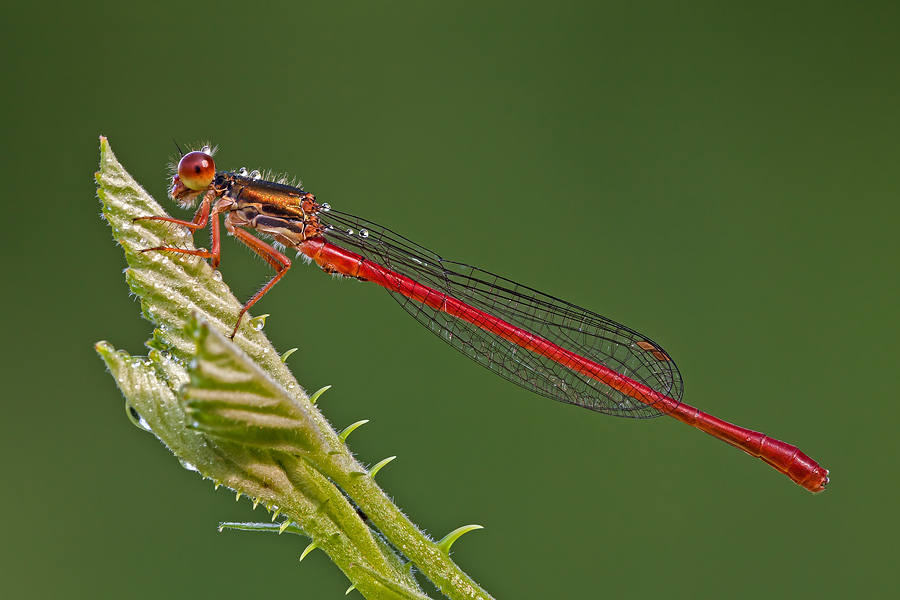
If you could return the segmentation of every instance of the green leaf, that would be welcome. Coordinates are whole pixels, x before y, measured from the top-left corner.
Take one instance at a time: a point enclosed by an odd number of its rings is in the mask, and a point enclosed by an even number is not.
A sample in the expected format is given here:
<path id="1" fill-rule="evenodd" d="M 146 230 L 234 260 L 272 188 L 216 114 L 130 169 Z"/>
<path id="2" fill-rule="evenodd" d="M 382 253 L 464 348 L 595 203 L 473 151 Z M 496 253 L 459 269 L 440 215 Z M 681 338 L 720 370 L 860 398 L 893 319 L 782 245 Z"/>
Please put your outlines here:
<path id="1" fill-rule="evenodd" d="M 170 223 L 133 219 L 150 216 L 168 216 L 159 204 L 125 171 L 112 152 L 106 139 L 101 137 L 101 155 L 100 170 L 95 174 L 104 217 L 110 225 L 114 238 L 124 250 L 127 264 L 126 280 L 134 293 L 140 298 L 143 315 L 156 326 L 149 346 L 181 361 L 191 357 L 197 344 L 184 328 L 193 313 L 202 314 L 205 320 L 218 330 L 231 332 L 242 306 L 221 279 L 221 275 L 199 257 L 165 252 L 141 252 L 149 248 L 165 245 L 194 250 L 192 238 L 185 228 Z M 237 346 L 279 383 L 290 390 L 299 390 L 298 383 L 286 368 L 278 368 L 279 356 L 264 334 L 249 324 L 252 317 L 247 314 L 235 339 Z"/>
<path id="2" fill-rule="evenodd" d="M 238 442 L 247 446 L 277 450 L 298 455 L 312 453 L 322 456 L 330 450 L 326 445 L 325 437 L 316 427 L 313 416 L 283 388 L 225 337 L 205 326 L 195 328 L 198 352 L 188 368 L 190 382 L 183 394 L 187 416 L 192 419 L 191 426 L 214 438 Z"/>
<path id="3" fill-rule="evenodd" d="M 133 423 L 157 436 L 185 467 L 250 498 L 286 520 L 269 525 L 223 524 L 219 528 L 286 531 L 305 534 L 335 562 L 359 592 L 369 599 L 425 598 L 408 567 L 407 557 L 449 598 L 491 598 L 406 518 L 370 477 L 358 477 L 366 472 L 300 386 L 254 320 L 248 314 L 233 341 L 228 338 L 242 305 L 203 259 L 181 254 L 142 250 L 161 245 L 193 249 L 192 239 L 180 225 L 135 219 L 146 215 L 168 216 L 118 163 L 105 138 L 101 138 L 101 165 L 96 177 L 104 215 L 126 256 L 126 281 L 141 301 L 142 313 L 155 325 L 148 357 L 133 357 L 103 341 L 95 346 L 126 399 L 126 413 Z M 361 519 L 357 506 L 364 510 L 367 520 Z"/>

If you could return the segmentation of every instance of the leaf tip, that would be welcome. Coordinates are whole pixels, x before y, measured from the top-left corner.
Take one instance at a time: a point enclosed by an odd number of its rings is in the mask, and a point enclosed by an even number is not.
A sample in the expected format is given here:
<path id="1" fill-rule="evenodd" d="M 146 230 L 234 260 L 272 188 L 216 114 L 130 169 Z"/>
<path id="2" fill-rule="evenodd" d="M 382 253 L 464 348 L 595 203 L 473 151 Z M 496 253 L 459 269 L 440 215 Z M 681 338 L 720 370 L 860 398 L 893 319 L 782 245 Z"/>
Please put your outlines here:
<path id="1" fill-rule="evenodd" d="M 299 559 L 300 563 L 310 552 L 318 547 L 319 543 L 315 541 L 313 541 L 305 548 Z"/>
<path id="2" fill-rule="evenodd" d="M 436 544 L 441 551 L 445 554 L 449 554 L 450 547 L 464 534 L 474 530 L 483 529 L 483 526 L 475 524 L 472 524 L 463 526 L 456 529 L 451 532 Z"/>
<path id="3" fill-rule="evenodd" d="M 310 402 L 315 405 L 317 401 L 322 394 L 327 391 L 333 386 L 328 385 L 323 387 L 314 393 L 310 398 Z"/>
<path id="4" fill-rule="evenodd" d="M 376 475 L 381 469 L 383 467 L 388 464 L 392 461 L 398 457 L 392 456 L 386 458 L 379 462 L 371 468 L 369 473 L 370 477 L 374 479 Z"/>
<path id="5" fill-rule="evenodd" d="M 347 437 L 355 430 L 359 427 L 369 422 L 368 418 L 356 422 L 352 424 L 339 433 L 339 437 L 342 442 L 346 442 Z"/>

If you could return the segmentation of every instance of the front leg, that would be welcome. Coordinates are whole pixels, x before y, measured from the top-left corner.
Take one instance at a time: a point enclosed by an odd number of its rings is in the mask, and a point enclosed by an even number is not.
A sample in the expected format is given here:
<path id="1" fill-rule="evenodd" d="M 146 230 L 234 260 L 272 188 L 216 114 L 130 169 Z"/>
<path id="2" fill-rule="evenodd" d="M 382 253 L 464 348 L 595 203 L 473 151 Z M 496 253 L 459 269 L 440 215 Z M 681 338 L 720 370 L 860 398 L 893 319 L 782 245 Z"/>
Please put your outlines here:
<path id="1" fill-rule="evenodd" d="M 167 222 L 186 227 L 193 233 L 207 225 L 210 215 L 211 200 L 215 195 L 210 189 L 204 196 L 191 222 L 170 217 L 156 216 L 136 217 L 133 222 L 144 220 Z"/>
<path id="2" fill-rule="evenodd" d="M 167 217 L 140 217 L 134 220 L 150 220 L 167 222 L 186 226 L 193 232 L 200 228 L 205 227 L 209 222 L 211 230 L 212 250 L 200 249 L 191 250 L 165 246 L 161 246 L 145 249 L 140 252 L 161 251 L 197 256 L 204 258 L 210 258 L 212 268 L 216 268 L 220 265 L 221 253 L 221 241 L 218 214 L 227 211 L 232 202 L 226 200 L 220 200 L 210 211 L 210 200 L 213 196 L 209 192 L 204 198 L 193 220 L 189 222 Z"/>

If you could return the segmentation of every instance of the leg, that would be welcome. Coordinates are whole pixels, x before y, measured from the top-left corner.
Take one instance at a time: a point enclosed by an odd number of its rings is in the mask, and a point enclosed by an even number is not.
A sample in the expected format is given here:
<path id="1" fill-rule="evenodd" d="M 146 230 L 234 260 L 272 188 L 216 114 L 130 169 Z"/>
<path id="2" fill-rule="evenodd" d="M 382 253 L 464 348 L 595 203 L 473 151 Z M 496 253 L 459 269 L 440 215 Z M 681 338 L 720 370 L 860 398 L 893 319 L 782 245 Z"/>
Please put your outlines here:
<path id="1" fill-rule="evenodd" d="M 193 221 L 187 221 L 176 219 L 169 217 L 152 216 L 146 217 L 139 217 L 132 220 L 134 221 L 147 220 L 167 222 L 187 227 L 192 233 L 206 226 L 210 215 L 210 206 L 211 196 L 207 193 L 203 198 L 199 207 L 192 220 Z"/>
<path id="2" fill-rule="evenodd" d="M 220 262 L 220 239 L 218 214 L 227 209 L 228 203 L 219 202 L 211 211 L 209 196 L 205 196 L 192 222 L 183 221 L 167 217 L 142 217 L 134 220 L 151 220 L 168 222 L 188 227 L 193 232 L 200 228 L 205 227 L 209 222 L 211 228 L 212 250 L 198 249 L 192 250 L 161 246 L 145 249 L 140 252 L 159 251 L 165 251 L 202 257 L 211 259 L 211 266 L 216 269 Z"/>
<path id="3" fill-rule="evenodd" d="M 250 300 L 245 303 L 240 312 L 235 327 L 230 336 L 233 339 L 239 327 L 242 318 L 249 308 L 271 289 L 285 274 L 291 266 L 291 262 L 289 258 L 271 246 L 245 230 L 231 225 L 226 218 L 226 227 L 232 235 L 249 247 L 271 266 L 276 272 L 272 279 L 261 288 Z M 216 231 L 215 238 L 219 237 Z"/>

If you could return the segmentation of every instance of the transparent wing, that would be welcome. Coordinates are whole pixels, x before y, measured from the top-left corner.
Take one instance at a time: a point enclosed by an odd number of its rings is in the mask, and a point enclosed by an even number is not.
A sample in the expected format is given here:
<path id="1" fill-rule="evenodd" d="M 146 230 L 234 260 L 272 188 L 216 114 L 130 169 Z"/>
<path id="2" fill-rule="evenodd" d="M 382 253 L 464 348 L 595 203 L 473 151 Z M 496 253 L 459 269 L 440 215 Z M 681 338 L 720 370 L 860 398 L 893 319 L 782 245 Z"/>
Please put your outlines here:
<path id="1" fill-rule="evenodd" d="M 675 363 L 661 347 L 645 336 L 600 315 L 485 271 L 445 259 L 421 246 L 377 224 L 329 208 L 317 215 L 326 227 L 324 236 L 329 242 L 357 253 L 378 264 L 545 339 L 563 348 L 609 368 L 679 402 L 683 393 L 682 379 Z M 473 324 L 388 290 L 408 313 L 450 345 L 493 372 L 527 389 L 555 400 L 616 416 L 639 418 L 658 416 L 662 409 L 636 400 L 600 382 L 543 356 L 528 351 Z"/>

